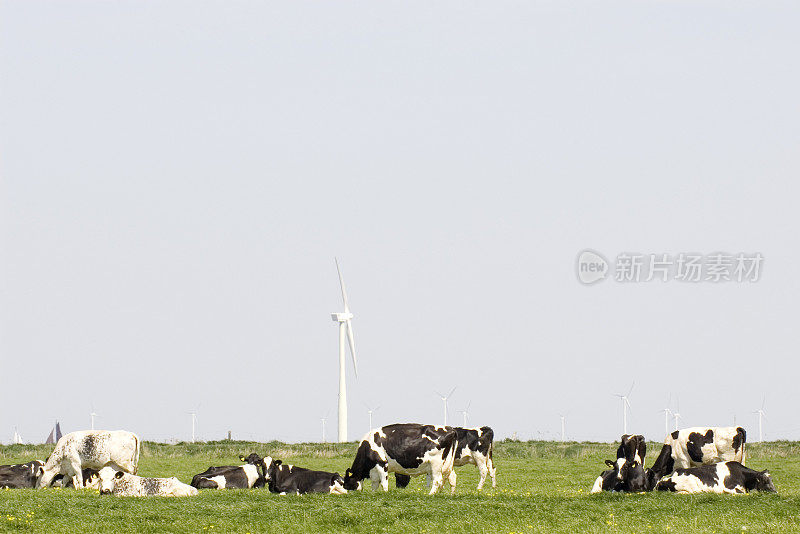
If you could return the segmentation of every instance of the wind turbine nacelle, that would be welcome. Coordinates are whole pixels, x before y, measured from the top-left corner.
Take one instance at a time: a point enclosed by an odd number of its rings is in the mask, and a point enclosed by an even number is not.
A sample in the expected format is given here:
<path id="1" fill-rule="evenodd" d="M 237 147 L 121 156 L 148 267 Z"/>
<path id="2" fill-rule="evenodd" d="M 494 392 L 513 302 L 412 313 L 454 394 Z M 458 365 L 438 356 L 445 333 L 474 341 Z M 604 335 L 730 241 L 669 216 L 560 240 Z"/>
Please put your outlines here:
<path id="1" fill-rule="evenodd" d="M 338 322 L 345 322 L 353 318 L 354 316 L 352 313 L 348 312 L 342 312 L 338 313 L 332 313 L 331 316 L 332 320 Z"/>

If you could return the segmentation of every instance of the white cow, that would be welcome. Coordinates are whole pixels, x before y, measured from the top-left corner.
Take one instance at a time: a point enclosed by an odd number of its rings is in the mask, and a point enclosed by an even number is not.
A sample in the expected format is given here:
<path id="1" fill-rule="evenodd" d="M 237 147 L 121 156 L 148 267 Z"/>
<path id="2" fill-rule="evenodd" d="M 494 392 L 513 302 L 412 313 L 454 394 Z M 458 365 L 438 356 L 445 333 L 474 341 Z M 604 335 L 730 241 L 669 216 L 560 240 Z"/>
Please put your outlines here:
<path id="1" fill-rule="evenodd" d="M 58 442 L 53 452 L 44 465 L 36 487 L 41 488 L 48 487 L 59 473 L 64 476 L 64 487 L 71 479 L 76 488 L 84 487 L 82 471 L 85 468 L 101 469 L 107 465 L 134 474 L 137 473 L 140 450 L 140 440 L 136 434 L 126 431 L 89 430 L 73 432 L 63 436 Z"/>
<path id="2" fill-rule="evenodd" d="M 193 496 L 198 494 L 198 490 L 190 485 L 180 482 L 176 477 L 166 478 L 141 477 L 117 470 L 113 467 L 107 466 L 100 470 L 86 486 L 100 490 L 101 495 L 130 496 L 169 496 L 178 497 Z"/>

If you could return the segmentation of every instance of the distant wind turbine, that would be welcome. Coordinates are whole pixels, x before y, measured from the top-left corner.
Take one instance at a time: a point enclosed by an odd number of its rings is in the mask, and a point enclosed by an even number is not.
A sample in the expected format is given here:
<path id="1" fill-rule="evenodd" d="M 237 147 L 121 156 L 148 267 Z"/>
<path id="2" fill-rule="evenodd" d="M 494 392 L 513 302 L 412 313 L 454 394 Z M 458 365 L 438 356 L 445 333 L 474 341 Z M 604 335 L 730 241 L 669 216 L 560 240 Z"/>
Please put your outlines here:
<path id="1" fill-rule="evenodd" d="M 669 434 L 669 418 L 672 413 L 671 409 L 667 407 L 659 411 L 663 411 L 665 416 L 665 435 Z"/>
<path id="2" fill-rule="evenodd" d="M 370 408 L 370 406 L 365 403 L 364 404 L 364 405 L 367 409 L 369 420 L 369 430 L 373 430 L 373 421 L 372 417 L 373 413 L 379 410 L 381 406 L 379 406 L 375 408 Z"/>
<path id="3" fill-rule="evenodd" d="M 19 433 L 18 432 L 16 425 L 14 428 L 13 443 L 16 444 L 20 444 L 22 443 L 22 439 Z"/>
<path id="4" fill-rule="evenodd" d="M 195 411 L 191 411 L 193 412 L 187 412 L 191 417 L 192 428 L 191 433 L 191 441 L 193 444 L 196 440 L 196 429 L 197 415 Z"/>
<path id="5" fill-rule="evenodd" d="M 680 413 L 679 402 L 679 398 L 677 401 L 677 411 L 673 412 L 675 432 L 679 429 L 679 420 L 682 420 L 682 417 Z"/>
<path id="6" fill-rule="evenodd" d="M 564 442 L 566 441 L 565 436 L 565 422 L 566 416 L 564 415 L 560 415 L 561 423 L 561 441 Z"/>
<path id="7" fill-rule="evenodd" d="M 345 351 L 345 337 L 349 345 L 355 375 L 357 378 L 357 364 L 352 326 L 351 321 L 354 316 L 350 311 L 344 282 L 338 262 L 338 259 L 335 259 L 344 305 L 344 312 L 334 313 L 331 314 L 332 320 L 339 323 L 339 386 L 338 409 L 338 438 L 339 442 L 347 442 L 347 413 Z"/>
<path id="8" fill-rule="evenodd" d="M 766 415 L 764 410 L 765 400 L 765 395 L 762 399 L 762 403 L 761 408 L 753 412 L 754 413 L 758 414 L 759 426 L 759 442 L 763 442 L 763 424 L 762 419 L 766 419 Z"/>
<path id="9" fill-rule="evenodd" d="M 443 401 L 444 415 L 444 422 L 443 426 L 447 426 L 447 411 L 448 413 L 447 406 L 448 400 L 456 389 L 457 386 L 452 388 L 452 390 L 445 396 L 437 392 L 435 392 L 441 399 Z"/>
<path id="10" fill-rule="evenodd" d="M 471 401 L 469 401 L 467 407 L 463 410 L 458 411 L 463 415 L 463 427 L 465 428 L 469 427 L 467 425 L 467 421 L 469 413 L 469 409 L 471 405 Z"/>
<path id="11" fill-rule="evenodd" d="M 326 423 L 329 411 L 321 418 L 322 428 L 322 443 L 326 443 Z"/>
<path id="12" fill-rule="evenodd" d="M 627 434 L 627 413 L 631 408 L 629 397 L 635 385 L 635 380 L 631 386 L 629 390 L 626 394 L 613 394 L 621 399 L 622 407 L 623 431 L 623 434 Z"/>

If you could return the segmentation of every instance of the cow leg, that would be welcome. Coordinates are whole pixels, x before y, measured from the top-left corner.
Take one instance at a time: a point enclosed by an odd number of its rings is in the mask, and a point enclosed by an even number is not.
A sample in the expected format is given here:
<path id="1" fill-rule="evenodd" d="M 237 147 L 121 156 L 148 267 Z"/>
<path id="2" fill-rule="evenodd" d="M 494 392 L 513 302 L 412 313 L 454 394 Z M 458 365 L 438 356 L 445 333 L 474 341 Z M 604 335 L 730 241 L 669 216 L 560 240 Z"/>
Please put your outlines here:
<path id="1" fill-rule="evenodd" d="M 492 480 L 492 487 L 496 489 L 496 469 L 494 466 L 493 459 L 491 455 L 491 449 L 490 453 L 487 459 L 487 465 L 490 476 Z"/>
<path id="2" fill-rule="evenodd" d="M 73 462 L 69 465 L 73 472 L 72 478 L 75 489 L 82 489 L 83 487 L 82 464 Z M 67 478 L 65 475 L 65 481 Z"/>
<path id="3" fill-rule="evenodd" d="M 433 479 L 431 480 L 429 495 L 435 494 L 443 485 L 443 479 L 441 471 L 431 473 L 429 476 Z"/>
<path id="4" fill-rule="evenodd" d="M 488 467 L 489 460 L 487 457 L 479 453 L 478 453 L 473 456 L 474 460 L 478 469 L 480 478 L 477 487 L 478 491 L 482 490 L 487 476 L 490 472 L 489 465 Z M 494 475 L 492 477 L 493 481 L 494 481 Z M 493 483 L 493 488 L 495 484 L 494 482 Z"/>
<path id="5" fill-rule="evenodd" d="M 373 491 L 377 491 L 380 486 L 386 492 L 388 492 L 388 472 L 386 468 L 378 464 L 370 471 L 370 478 L 372 483 L 372 487 Z"/>
<path id="6" fill-rule="evenodd" d="M 457 476 L 454 468 L 450 473 L 448 479 L 448 481 L 451 487 L 451 495 L 455 494 L 457 478 Z"/>

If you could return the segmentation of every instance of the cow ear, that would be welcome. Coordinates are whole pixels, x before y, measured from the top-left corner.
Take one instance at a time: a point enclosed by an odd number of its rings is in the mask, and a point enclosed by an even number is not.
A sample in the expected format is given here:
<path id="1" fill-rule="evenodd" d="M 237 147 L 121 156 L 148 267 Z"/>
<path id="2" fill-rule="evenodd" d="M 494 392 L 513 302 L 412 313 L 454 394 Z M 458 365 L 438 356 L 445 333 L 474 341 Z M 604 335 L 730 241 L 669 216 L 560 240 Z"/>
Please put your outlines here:
<path id="1" fill-rule="evenodd" d="M 239 456 L 240 461 L 247 461 L 245 457 L 242 455 Z"/>
<path id="2" fill-rule="evenodd" d="M 280 460 L 274 460 L 273 463 L 275 466 L 281 465 L 282 463 L 282 461 Z"/>
<path id="3" fill-rule="evenodd" d="M 346 468 L 345 473 L 345 477 L 350 477 L 352 473 L 350 468 Z"/>
<path id="4" fill-rule="evenodd" d="M 605 460 L 605 463 L 610 467 L 611 467 L 615 466 L 615 462 L 614 462 L 610 460 Z"/>
<path id="5" fill-rule="evenodd" d="M 117 479 L 119 479 L 123 478 L 125 472 L 119 471 L 115 474 L 115 478 Z"/>

